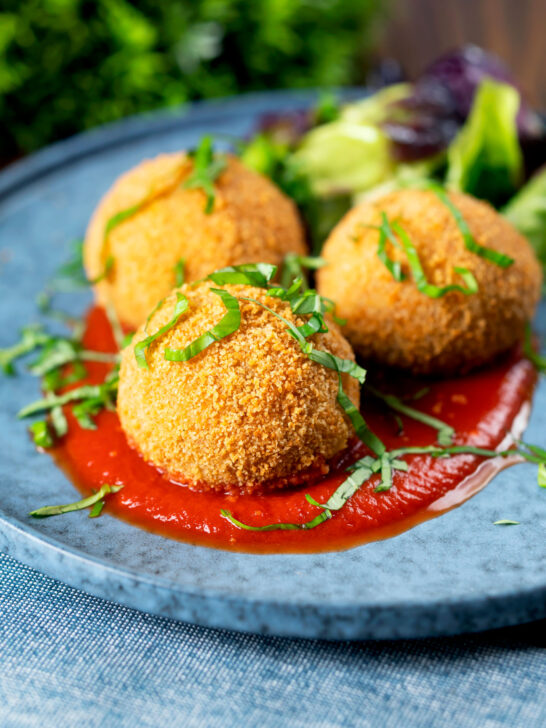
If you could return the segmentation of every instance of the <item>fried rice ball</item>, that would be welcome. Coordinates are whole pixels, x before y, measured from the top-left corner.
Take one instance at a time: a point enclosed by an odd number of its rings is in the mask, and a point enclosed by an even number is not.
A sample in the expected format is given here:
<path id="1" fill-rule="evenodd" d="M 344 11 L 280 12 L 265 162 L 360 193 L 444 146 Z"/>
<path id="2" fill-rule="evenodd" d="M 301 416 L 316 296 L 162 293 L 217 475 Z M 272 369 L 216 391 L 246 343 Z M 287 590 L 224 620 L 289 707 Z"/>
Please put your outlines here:
<path id="1" fill-rule="evenodd" d="M 123 323 L 132 328 L 138 327 L 156 302 L 169 293 L 175 284 L 175 265 L 184 258 L 186 281 L 197 280 L 222 267 L 251 262 L 280 263 L 287 252 L 302 254 L 306 252 L 303 230 L 296 207 L 273 183 L 261 175 L 248 169 L 235 156 L 227 155 L 227 167 L 214 182 L 215 198 L 212 214 L 205 214 L 207 197 L 202 188 L 188 189 L 182 186 L 193 170 L 193 160 L 184 153 L 164 154 L 143 162 L 120 177 L 99 204 L 90 221 L 85 238 L 84 261 L 89 280 L 99 278 L 105 271 L 108 258 L 113 258 L 112 270 L 94 287 L 99 304 L 111 303 Z M 105 236 L 107 223 L 114 215 L 143 203 L 141 208 L 118 224 Z"/>
<path id="2" fill-rule="evenodd" d="M 337 315 L 346 320 L 343 331 L 358 354 L 367 360 L 410 370 L 414 373 L 445 375 L 464 372 L 488 362 L 522 338 L 526 322 L 531 319 L 540 296 L 541 270 L 529 243 L 499 214 L 488 204 L 464 194 L 450 194 L 450 199 L 459 210 L 478 244 L 513 257 L 514 263 L 506 269 L 468 250 L 452 213 L 431 190 L 404 189 L 364 203 L 351 210 L 332 232 L 326 243 L 322 255 L 328 263 L 318 273 L 318 289 L 322 295 L 333 299 L 337 305 Z M 472 272 L 479 287 L 478 293 L 469 295 L 454 290 L 438 298 L 432 298 L 419 291 L 412 276 L 405 253 L 388 242 L 387 251 L 390 258 L 401 263 L 406 279 L 398 283 L 377 255 L 379 234 L 372 226 L 380 225 L 382 212 L 386 214 L 390 222 L 398 221 L 408 234 L 419 255 L 427 280 L 438 286 L 464 283 L 454 267 L 463 267 Z"/>
<path id="3" fill-rule="evenodd" d="M 294 485 L 313 475 L 328 472 L 328 460 L 346 448 L 354 433 L 350 422 L 337 402 L 338 376 L 336 372 L 310 360 L 288 332 L 284 322 L 257 304 L 239 299 L 241 323 L 237 331 L 214 343 L 188 362 L 172 362 L 164 359 L 165 348 L 183 348 L 219 322 L 227 311 L 220 298 L 210 290 L 211 283 L 185 285 L 177 290 L 187 296 L 190 306 L 172 329 L 152 343 L 146 353 L 149 369 L 138 367 L 133 347 L 146 336 L 143 326 L 139 328 L 131 345 L 123 351 L 117 405 L 121 424 L 130 442 L 146 460 L 168 474 L 170 478 L 198 489 L 241 492 Z M 308 317 L 293 314 L 288 303 L 269 296 L 263 289 L 239 285 L 225 285 L 225 290 L 238 297 L 245 296 L 255 298 L 296 325 L 302 325 Z M 335 324 L 328 321 L 329 332 L 310 337 L 315 347 L 346 359 L 354 360 L 352 349 Z M 150 320 L 147 332 L 155 332 L 172 318 L 176 299 L 175 290 Z M 345 373 L 342 380 L 345 391 L 357 407 L 359 402 L 359 384 Z"/>

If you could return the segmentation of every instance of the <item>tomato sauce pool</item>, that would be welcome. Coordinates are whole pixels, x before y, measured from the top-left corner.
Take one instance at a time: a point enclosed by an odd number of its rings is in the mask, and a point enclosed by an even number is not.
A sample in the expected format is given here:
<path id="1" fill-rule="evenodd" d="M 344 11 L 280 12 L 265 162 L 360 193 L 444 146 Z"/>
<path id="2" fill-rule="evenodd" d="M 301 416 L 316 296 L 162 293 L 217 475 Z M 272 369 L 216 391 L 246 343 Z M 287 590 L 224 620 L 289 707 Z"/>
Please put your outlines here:
<path id="1" fill-rule="evenodd" d="M 305 499 L 307 493 L 320 503 L 324 503 L 345 478 L 344 468 L 366 453 L 364 445 L 356 444 L 340 457 L 326 477 L 294 489 L 266 494 L 236 495 L 197 492 L 169 480 L 154 467 L 146 463 L 128 444 L 115 412 L 103 411 L 97 416 L 97 430 L 82 430 L 68 411 L 69 432 L 53 452 L 56 461 L 67 473 L 81 492 L 88 495 L 105 483 L 125 485 L 121 491 L 108 497 L 105 511 L 137 526 L 168 537 L 199 545 L 248 552 L 314 552 L 346 549 L 359 544 L 392 536 L 462 503 L 484 486 L 501 469 L 517 461 L 517 457 L 489 460 L 466 454 L 440 459 L 420 455 L 406 456 L 409 466 L 408 472 L 394 471 L 391 491 L 374 493 L 380 476 L 374 476 L 329 520 L 310 530 L 253 532 L 237 528 L 221 515 L 221 509 L 228 509 L 239 521 L 256 526 L 279 522 L 302 523 L 315 517 L 321 511 Z M 394 393 L 401 397 L 410 396 L 427 385 L 430 389 L 413 406 L 443 420 L 456 429 L 455 443 L 494 449 L 502 443 L 510 444 L 509 433 L 521 434 L 526 423 L 536 377 L 533 366 L 518 353 L 513 352 L 489 367 L 460 378 L 428 382 L 397 378 Z M 436 444 L 436 430 L 403 416 L 403 431 L 394 415 L 363 395 L 363 413 L 368 424 L 383 440 L 388 448 Z M 115 347 L 109 325 L 101 309 L 95 308 L 89 312 L 84 340 L 86 347 L 101 351 L 114 351 Z M 91 363 L 87 365 L 89 384 L 103 381 L 106 365 Z M 383 384 L 385 391 L 393 392 L 393 383 L 386 374 Z"/>

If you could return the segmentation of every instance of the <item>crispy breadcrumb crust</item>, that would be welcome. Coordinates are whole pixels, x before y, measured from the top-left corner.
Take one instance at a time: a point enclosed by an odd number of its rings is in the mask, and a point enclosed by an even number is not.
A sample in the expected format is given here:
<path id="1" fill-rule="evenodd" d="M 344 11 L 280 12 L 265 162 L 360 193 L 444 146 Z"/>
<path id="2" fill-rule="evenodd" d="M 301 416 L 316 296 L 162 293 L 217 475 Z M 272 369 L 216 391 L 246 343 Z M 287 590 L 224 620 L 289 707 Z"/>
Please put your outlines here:
<path id="1" fill-rule="evenodd" d="M 307 469 L 326 473 L 328 460 L 345 448 L 355 432 L 337 401 L 338 377 L 336 373 L 312 361 L 305 355 L 282 321 L 256 304 L 240 300 L 241 324 L 237 331 L 206 349 L 188 362 L 171 362 L 164 359 L 165 348 L 183 348 L 217 323 L 227 311 L 219 297 L 209 290 L 214 284 L 202 283 L 195 286 L 185 285 L 178 290 L 188 297 L 189 309 L 174 328 L 151 345 L 147 352 L 149 370 L 137 367 L 133 346 L 146 336 L 141 326 L 130 346 L 123 350 L 117 407 L 121 423 L 130 443 L 149 461 L 164 471 L 173 479 L 197 488 L 246 492 L 256 488 L 289 486 Z M 308 317 L 294 316 L 288 303 L 267 295 L 263 289 L 245 286 L 224 286 L 233 295 L 255 298 L 297 325 L 302 325 Z M 335 324 L 328 320 L 329 333 L 315 335 L 310 339 L 317 348 L 354 361 L 352 349 Z M 155 332 L 172 318 L 176 298 L 173 292 L 151 319 L 147 332 Z M 355 379 L 343 374 L 344 389 L 355 404 L 359 405 L 359 385 Z"/>
<path id="2" fill-rule="evenodd" d="M 205 214 L 206 195 L 202 189 L 185 189 L 181 186 L 193 169 L 193 161 L 183 153 L 161 155 L 143 162 L 120 177 L 100 202 L 90 221 L 85 238 L 84 261 L 88 277 L 93 280 L 104 271 L 106 259 L 112 255 L 115 263 L 107 278 L 96 285 L 95 290 L 99 304 L 111 302 L 123 322 L 134 329 L 141 324 L 155 303 L 170 292 L 175 284 L 174 266 L 181 258 L 185 259 L 186 281 L 196 280 L 221 267 L 251 262 L 264 262 L 279 264 L 287 252 L 304 254 L 306 250 L 302 225 L 295 204 L 270 181 L 261 175 L 248 169 L 236 158 L 230 155 L 226 169 L 215 182 L 215 204 L 212 214 Z M 147 201 L 142 209 L 112 229 L 104 244 L 105 225 L 112 216 L 142 202 Z"/>
<path id="3" fill-rule="evenodd" d="M 325 244 L 322 255 L 329 264 L 318 272 L 318 288 L 321 294 L 336 300 L 338 316 L 347 320 L 343 330 L 357 353 L 366 359 L 411 370 L 418 374 L 447 374 L 464 372 L 487 362 L 522 338 L 525 324 L 532 316 L 540 297 L 541 270 L 529 243 L 499 214 L 488 204 L 463 194 L 450 194 L 453 203 L 458 207 L 478 243 L 511 256 L 516 262 L 504 269 L 467 250 L 462 236 L 451 213 L 431 191 L 406 189 L 359 205 L 349 212 L 333 231 Z M 388 243 L 387 250 L 390 257 L 401 262 L 407 277 L 403 282 L 396 282 L 377 255 L 378 232 L 366 226 L 380 224 L 382 210 L 392 220 L 398 220 L 408 233 L 419 255 L 428 280 L 440 286 L 463 282 L 453 270 L 454 266 L 466 267 L 474 274 L 479 286 L 479 293 L 467 296 L 458 292 L 451 292 L 438 299 L 429 298 L 417 290 L 404 254 Z"/>

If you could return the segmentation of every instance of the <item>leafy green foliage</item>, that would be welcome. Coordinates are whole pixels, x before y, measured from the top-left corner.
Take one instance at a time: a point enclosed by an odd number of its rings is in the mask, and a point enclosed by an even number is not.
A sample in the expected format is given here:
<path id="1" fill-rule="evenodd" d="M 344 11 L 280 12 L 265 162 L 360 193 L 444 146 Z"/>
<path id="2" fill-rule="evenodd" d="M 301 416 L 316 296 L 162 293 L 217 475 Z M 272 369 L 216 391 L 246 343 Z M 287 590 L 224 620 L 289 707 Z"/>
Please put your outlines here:
<path id="1" fill-rule="evenodd" d="M 546 275 L 546 168 L 541 168 L 506 206 L 503 212 L 507 219 L 528 239 L 541 263 Z"/>
<path id="2" fill-rule="evenodd" d="M 357 56 L 367 51 L 372 23 L 385 4 L 379 0 L 325 0 L 315 3 L 303 0 L 141 0 L 137 4 L 125 0 L 4 0 L 0 17 L 0 113 L 6 133 L 2 134 L 0 156 L 8 158 L 95 125 L 163 106 L 175 106 L 193 98 L 223 96 L 255 88 L 330 86 L 350 82 L 356 79 Z"/>
<path id="3" fill-rule="evenodd" d="M 479 87 L 469 117 L 455 140 L 448 149 L 448 161 L 447 184 L 451 187 L 488 200 L 495 204 L 502 204 L 514 193 L 522 179 L 523 169 L 523 160 L 518 138 L 516 118 L 520 102 L 519 94 L 512 86 L 487 79 Z"/>

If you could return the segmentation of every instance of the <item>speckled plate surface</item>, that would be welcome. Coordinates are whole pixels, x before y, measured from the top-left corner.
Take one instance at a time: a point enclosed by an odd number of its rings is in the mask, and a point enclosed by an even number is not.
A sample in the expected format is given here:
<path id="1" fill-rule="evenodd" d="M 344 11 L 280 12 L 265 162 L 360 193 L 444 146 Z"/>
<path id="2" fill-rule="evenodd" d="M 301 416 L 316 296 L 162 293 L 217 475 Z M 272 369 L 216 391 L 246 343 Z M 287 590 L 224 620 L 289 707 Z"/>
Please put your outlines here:
<path id="1" fill-rule="evenodd" d="M 91 521 L 85 512 L 36 521 L 27 516 L 28 510 L 47 503 L 72 501 L 75 490 L 49 458 L 34 451 L 24 424 L 14 418 L 20 407 L 39 394 L 36 380 L 23 374 L 16 379 L 0 378 L 0 549 L 46 573 L 99 596 L 143 610 L 195 623 L 260 633 L 339 639 L 414 637 L 474 631 L 546 617 L 546 491 L 537 487 L 534 466 L 522 465 L 503 471 L 489 486 L 463 506 L 392 539 L 337 553 L 302 555 L 246 555 L 190 546 L 141 531 L 108 515 Z M 263 111 L 297 108 L 310 102 L 312 94 L 273 93 L 199 105 L 187 110 L 130 120 L 85 134 L 49 148 L 0 174 L 0 348 L 13 342 L 18 328 L 36 318 L 35 296 L 68 253 L 68 241 L 82 235 L 92 209 L 116 177 L 143 158 L 193 145 L 203 132 L 245 135 Z M 527 439 L 546 444 L 546 388 L 544 380 L 537 390 Z M 502 517 L 521 521 L 521 526 L 502 528 L 491 524 Z M 546 308 L 539 314 L 539 328 L 546 329 Z M 82 311 L 90 301 L 86 295 L 76 299 Z"/>

